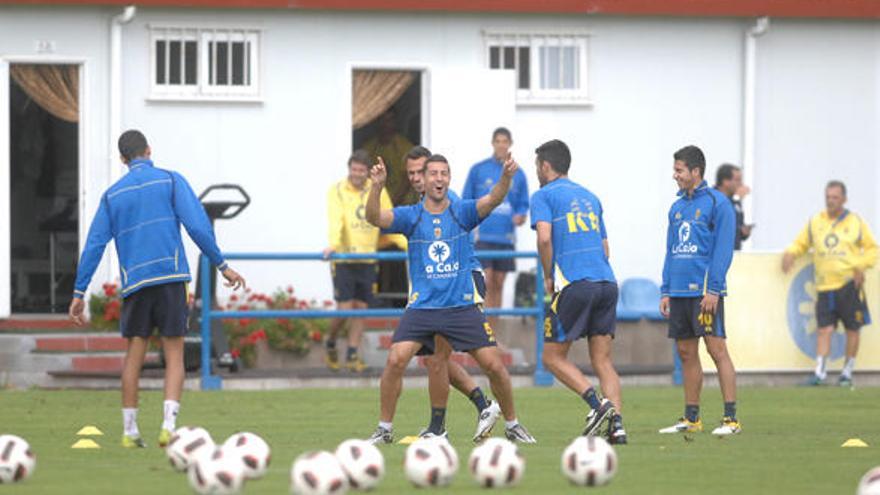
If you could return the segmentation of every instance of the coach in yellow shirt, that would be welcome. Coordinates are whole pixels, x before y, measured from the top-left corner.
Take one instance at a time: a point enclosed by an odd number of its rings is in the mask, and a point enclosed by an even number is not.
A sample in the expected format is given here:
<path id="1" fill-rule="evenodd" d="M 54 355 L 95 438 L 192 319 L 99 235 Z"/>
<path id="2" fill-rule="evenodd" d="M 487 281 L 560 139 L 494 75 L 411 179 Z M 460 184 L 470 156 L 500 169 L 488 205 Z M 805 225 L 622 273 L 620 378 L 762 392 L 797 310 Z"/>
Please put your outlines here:
<path id="1" fill-rule="evenodd" d="M 329 245 L 323 253 L 326 260 L 333 253 L 374 253 L 382 243 L 398 244 L 403 250 L 407 244 L 397 236 L 380 236 L 380 230 L 367 222 L 364 215 L 367 198 L 371 183 L 368 177 L 372 162 L 371 156 L 365 150 L 356 150 L 348 160 L 348 176 L 331 187 L 327 194 L 329 233 Z M 331 263 L 335 298 L 339 310 L 366 309 L 372 301 L 376 283 L 377 265 L 375 261 L 342 261 Z M 365 365 L 357 354 L 363 332 L 363 319 L 352 318 L 350 322 L 346 363 L 348 369 L 359 372 L 365 370 Z M 346 319 L 337 318 L 332 321 L 328 332 L 326 361 L 330 368 L 336 370 L 340 368 L 336 346 L 336 336 Z M 391 209 L 392 204 L 384 188 L 381 195 L 381 207 Z"/>
<path id="2" fill-rule="evenodd" d="M 825 188 L 826 210 L 813 216 L 794 242 L 785 251 L 782 264 L 783 271 L 788 273 L 797 257 L 812 249 L 818 295 L 816 313 L 818 327 L 817 340 L 817 364 L 814 374 L 808 381 L 808 385 L 821 385 L 827 375 L 826 365 L 830 349 L 831 336 L 839 320 L 843 322 L 846 333 L 846 360 L 837 384 L 843 386 L 851 386 L 854 365 L 859 343 L 859 329 L 870 322 L 864 291 L 865 271 L 874 266 L 877 259 L 877 245 L 869 227 L 858 215 L 844 208 L 847 199 L 845 184 L 839 181 L 830 181 Z"/>

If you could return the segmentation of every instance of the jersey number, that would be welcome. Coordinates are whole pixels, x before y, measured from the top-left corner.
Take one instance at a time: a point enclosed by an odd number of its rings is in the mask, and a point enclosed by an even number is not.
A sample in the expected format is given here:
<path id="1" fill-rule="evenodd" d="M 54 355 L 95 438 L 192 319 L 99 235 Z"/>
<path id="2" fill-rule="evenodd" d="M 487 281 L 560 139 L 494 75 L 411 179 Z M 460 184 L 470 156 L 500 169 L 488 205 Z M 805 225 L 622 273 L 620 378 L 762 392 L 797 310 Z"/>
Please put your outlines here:
<path id="1" fill-rule="evenodd" d="M 585 214 L 581 212 L 568 212 L 566 215 L 569 233 L 576 233 L 580 231 L 584 232 L 588 232 L 592 229 L 597 231 L 599 227 L 598 222 L 598 217 L 592 212 Z M 584 220 L 586 217 L 590 222 L 589 227 Z"/>

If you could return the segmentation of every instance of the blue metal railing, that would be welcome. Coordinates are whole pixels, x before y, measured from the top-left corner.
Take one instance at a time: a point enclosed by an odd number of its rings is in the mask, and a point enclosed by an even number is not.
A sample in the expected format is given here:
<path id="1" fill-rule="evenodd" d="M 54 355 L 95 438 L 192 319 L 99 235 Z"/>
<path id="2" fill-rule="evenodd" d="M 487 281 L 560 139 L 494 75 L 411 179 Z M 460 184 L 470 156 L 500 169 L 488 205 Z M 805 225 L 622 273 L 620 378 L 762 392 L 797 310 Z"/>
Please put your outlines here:
<path id="1" fill-rule="evenodd" d="M 223 311 L 213 309 L 213 304 L 210 280 L 212 266 L 204 256 L 200 268 L 200 277 L 202 281 L 201 356 L 201 389 L 206 390 L 222 389 L 222 377 L 212 374 L 211 357 L 211 321 L 220 318 L 336 318 L 361 317 L 398 317 L 403 315 L 404 309 L 323 310 L 266 310 L 244 311 Z M 530 308 L 487 308 L 485 312 L 489 315 L 535 316 L 536 365 L 533 377 L 536 386 L 549 386 L 553 384 L 553 375 L 544 369 L 542 361 L 544 328 L 544 301 L 543 270 L 538 261 L 536 276 L 536 305 Z M 325 261 L 322 253 L 225 253 L 225 260 L 272 261 Z M 376 253 L 335 253 L 330 256 L 329 260 L 361 260 L 402 261 L 406 260 L 406 252 L 378 252 Z M 537 252 L 492 251 L 477 251 L 476 255 L 481 259 L 527 258 L 538 259 Z"/>

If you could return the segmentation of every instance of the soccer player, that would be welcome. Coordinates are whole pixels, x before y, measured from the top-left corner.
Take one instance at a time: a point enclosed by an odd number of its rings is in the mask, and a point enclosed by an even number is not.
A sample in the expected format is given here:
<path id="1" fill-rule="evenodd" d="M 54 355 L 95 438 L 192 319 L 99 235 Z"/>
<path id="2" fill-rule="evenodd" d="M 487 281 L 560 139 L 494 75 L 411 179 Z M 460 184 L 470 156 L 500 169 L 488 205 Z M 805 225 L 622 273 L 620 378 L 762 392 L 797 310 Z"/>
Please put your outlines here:
<path id="1" fill-rule="evenodd" d="M 367 193 L 370 187 L 369 172 L 371 165 L 371 156 L 365 150 L 356 150 L 348 160 L 348 177 L 332 185 L 327 194 L 329 234 L 329 246 L 322 252 L 326 260 L 334 253 L 372 253 L 376 251 L 380 240 L 379 229 L 367 222 L 364 216 Z M 368 260 L 348 261 L 333 261 L 331 267 L 334 289 L 334 296 L 339 310 L 367 309 L 373 298 L 377 275 L 377 262 Z M 364 327 L 363 318 L 350 318 L 349 322 L 348 343 L 346 354 L 346 368 L 355 372 L 363 372 L 367 368 L 358 354 Z M 330 369 L 339 370 L 340 366 L 336 342 L 338 332 L 347 319 L 335 317 L 331 322 L 327 335 L 325 361 Z M 392 204 L 387 192 L 383 189 L 380 200 L 382 207 L 391 208 Z M 401 237 L 400 243 L 405 249 L 405 242 Z"/>
<path id="2" fill-rule="evenodd" d="M 529 207 L 529 195 L 527 179 L 523 171 L 519 170 L 514 177 L 510 191 L 505 197 L 503 203 L 490 214 L 476 229 L 476 250 L 514 250 L 516 241 L 515 228 L 524 224 Z M 507 128 L 499 127 L 493 131 L 492 138 L 493 155 L 471 167 L 462 194 L 462 199 L 476 199 L 487 194 L 500 179 L 505 161 L 513 144 L 511 133 Z M 506 273 L 515 271 L 515 260 L 512 258 L 483 260 L 486 278 L 486 307 L 493 308 L 500 307 Z M 497 317 L 489 317 L 490 324 L 497 327 Z"/>
<path id="3" fill-rule="evenodd" d="M 92 222 L 78 268 L 73 299 L 69 309 L 69 317 L 77 324 L 84 324 L 84 296 L 108 242 L 114 240 L 119 259 L 123 301 L 119 329 L 128 342 L 122 377 L 123 448 L 145 447 L 137 424 L 138 402 L 138 381 L 149 339 L 156 327 L 161 337 L 165 359 L 164 416 L 158 442 L 160 447 L 167 445 L 174 430 L 184 381 L 183 338 L 186 331 L 187 309 L 186 282 L 191 280 L 180 232 L 181 223 L 195 243 L 227 280 L 226 286 L 235 289 L 246 287 L 244 278 L 227 265 L 215 240 L 213 229 L 203 207 L 187 182 L 180 174 L 155 167 L 151 159 L 151 149 L 144 135 L 136 130 L 128 130 L 119 137 L 118 146 L 122 161 L 130 170 L 102 195 L 98 210 Z"/>
<path id="4" fill-rule="evenodd" d="M 469 262 L 472 252 L 469 232 L 501 202 L 518 167 L 511 158 L 506 162 L 503 177 L 489 194 L 477 200 L 449 201 L 450 166 L 442 155 L 433 155 L 426 161 L 426 194 L 422 203 L 385 210 L 379 209 L 379 192 L 386 179 L 386 171 L 381 159 L 371 172 L 373 183 L 367 203 L 367 220 L 388 232 L 402 233 L 407 237 L 410 286 L 409 304 L 392 339 L 392 344 L 380 384 L 381 411 L 379 424 L 369 441 L 376 443 L 393 441 L 392 421 L 401 389 L 403 372 L 414 355 L 423 347 L 431 351 L 443 351 L 435 346 L 435 336 L 445 337 L 453 349 L 470 353 L 487 375 L 506 421 L 506 435 L 509 440 L 531 443 L 536 441 L 517 420 L 514 407 L 510 378 L 497 349 L 493 333 L 476 301 L 477 296 Z M 431 396 L 432 414 L 426 436 L 445 436 L 445 415 L 450 383 L 445 364 L 448 358 L 448 349 L 429 375 L 429 392 Z"/>
<path id="5" fill-rule="evenodd" d="M 466 370 L 458 363 L 448 359 L 448 373 L 450 385 L 467 397 L 476 406 L 478 415 L 477 428 L 473 439 L 477 443 L 490 434 L 501 413 L 498 402 L 487 399 L 483 392 Z M 424 196 L 425 190 L 425 165 L 431 154 L 427 148 L 420 146 L 414 146 L 404 158 L 407 174 L 412 190 L 416 192 L 421 200 Z M 476 302 L 485 297 L 486 287 L 481 264 L 476 257 L 472 256 L 470 261 L 471 271 L 478 298 Z M 429 372 L 437 373 L 442 372 L 436 367 L 442 367 L 443 363 L 439 362 L 441 355 L 447 352 L 448 342 L 444 339 L 438 339 L 436 344 L 441 347 L 442 352 L 434 353 L 429 353 L 427 348 L 419 351 L 428 355 L 426 362 Z M 447 194 L 451 202 L 461 200 L 450 189 Z"/>
<path id="6" fill-rule="evenodd" d="M 571 156 L 568 146 L 560 140 L 550 140 L 536 149 L 536 169 L 541 188 L 531 198 L 531 223 L 537 234 L 537 246 L 544 273 L 545 290 L 552 295 L 551 314 L 545 324 L 544 364 L 563 384 L 582 397 L 590 407 L 583 435 L 596 435 L 604 423 L 609 423 L 608 434 L 611 443 L 626 444 L 627 440 L 621 415 L 620 381 L 612 362 L 611 349 L 615 329 L 618 288 L 608 257 L 608 245 L 601 203 L 593 193 L 568 178 Z M 589 380 L 567 357 L 573 341 L 588 338 L 591 363 L 599 378 L 604 398 L 600 399 Z"/>
<path id="7" fill-rule="evenodd" d="M 705 159 L 703 152 L 696 146 L 687 146 L 674 153 L 673 178 L 679 187 L 678 198 L 669 210 L 666 250 L 662 279 L 660 313 L 669 320 L 669 337 L 675 339 L 683 370 L 685 403 L 684 416 L 674 425 L 661 429 L 659 433 L 670 433 L 703 431 L 699 412 L 703 373 L 698 352 L 700 337 L 704 340 L 707 349 L 716 366 L 724 403 L 724 412 L 721 424 L 711 433 L 721 436 L 740 433 L 741 426 L 736 417 L 736 380 L 735 369 L 726 347 L 723 298 L 726 294 L 726 275 L 732 259 L 735 234 L 735 217 L 733 208 L 727 197 L 717 190 L 709 187 L 704 179 Z"/>
<path id="8" fill-rule="evenodd" d="M 815 310 L 818 325 L 816 350 L 817 362 L 814 374 L 807 381 L 807 385 L 821 385 L 827 376 L 826 367 L 833 333 L 838 321 L 842 321 L 846 334 L 846 359 L 838 381 L 839 386 L 852 386 L 852 374 L 859 345 L 859 329 L 870 321 L 864 290 L 865 271 L 874 266 L 877 259 L 877 245 L 869 227 L 858 215 L 844 208 L 847 198 L 845 184 L 839 181 L 830 181 L 825 188 L 826 210 L 813 216 L 794 242 L 786 250 L 783 257 L 782 268 L 787 273 L 791 270 L 794 260 L 812 248 L 816 287 L 818 294 Z"/>

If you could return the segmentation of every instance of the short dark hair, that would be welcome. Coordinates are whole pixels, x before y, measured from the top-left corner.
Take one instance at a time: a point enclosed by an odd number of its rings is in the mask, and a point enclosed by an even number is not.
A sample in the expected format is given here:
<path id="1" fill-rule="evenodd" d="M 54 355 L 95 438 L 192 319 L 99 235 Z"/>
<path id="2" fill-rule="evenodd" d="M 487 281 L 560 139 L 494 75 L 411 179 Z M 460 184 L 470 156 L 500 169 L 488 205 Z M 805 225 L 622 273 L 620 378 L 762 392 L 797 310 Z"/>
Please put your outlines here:
<path id="1" fill-rule="evenodd" d="M 554 171 L 562 175 L 567 174 L 570 167 L 571 159 L 571 154 L 567 145 L 562 140 L 554 139 L 543 144 L 536 148 L 535 152 L 539 161 L 545 161 L 549 163 Z"/>
<path id="2" fill-rule="evenodd" d="M 716 172 L 716 187 L 720 187 L 724 182 L 733 178 L 735 172 L 741 169 L 737 166 L 729 163 L 725 163 L 718 168 Z"/>
<path id="3" fill-rule="evenodd" d="M 699 169 L 701 178 L 705 178 L 705 172 L 706 164 L 705 157 L 701 149 L 693 145 L 689 145 L 680 149 L 674 153 L 674 160 L 684 162 L 691 173 L 695 169 Z"/>
<path id="4" fill-rule="evenodd" d="M 373 165 L 370 154 L 364 149 L 359 149 L 354 151 L 348 160 L 348 166 L 350 167 L 354 162 L 360 163 L 365 165 L 369 168 L 372 168 Z"/>
<path id="5" fill-rule="evenodd" d="M 512 135 L 510 131 L 510 130 L 505 127 L 498 127 L 493 131 L 492 138 L 493 142 L 497 137 L 499 135 L 503 135 L 507 137 L 511 142 L 512 140 Z"/>
<path id="6" fill-rule="evenodd" d="M 441 162 L 446 164 L 447 168 L 451 168 L 448 161 L 445 156 L 444 156 L 440 154 L 434 154 L 430 155 L 425 163 L 425 169 L 429 163 L 436 162 Z"/>
<path id="7" fill-rule="evenodd" d="M 838 187 L 840 188 L 845 198 L 847 195 L 847 190 L 845 185 L 842 181 L 836 180 L 832 180 L 827 183 L 825 190 L 826 188 L 826 192 L 827 190 L 833 187 Z"/>
<path id="8" fill-rule="evenodd" d="M 409 150 L 404 156 L 404 163 L 408 160 L 416 160 L 422 158 L 428 158 L 432 155 L 429 149 L 423 146 L 417 145 Z"/>
<path id="9" fill-rule="evenodd" d="M 120 153 L 126 161 L 130 161 L 136 158 L 144 156 L 147 148 L 149 147 L 146 137 L 140 131 L 132 129 L 122 133 L 118 140 L 118 148 Z"/>

